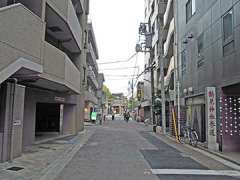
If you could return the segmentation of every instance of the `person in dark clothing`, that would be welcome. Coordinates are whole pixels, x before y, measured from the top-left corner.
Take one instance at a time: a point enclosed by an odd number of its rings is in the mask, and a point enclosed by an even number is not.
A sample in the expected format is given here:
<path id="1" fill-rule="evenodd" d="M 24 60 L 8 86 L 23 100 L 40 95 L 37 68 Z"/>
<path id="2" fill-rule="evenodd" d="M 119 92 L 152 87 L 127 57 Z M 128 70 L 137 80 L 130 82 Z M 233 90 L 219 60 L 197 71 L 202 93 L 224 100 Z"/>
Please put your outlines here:
<path id="1" fill-rule="evenodd" d="M 126 122 L 128 122 L 130 117 L 130 113 L 128 112 L 127 111 L 126 115 L 125 119 L 126 117 Z"/>
<path id="2" fill-rule="evenodd" d="M 115 116 L 113 112 L 112 115 L 112 122 L 115 118 Z"/>

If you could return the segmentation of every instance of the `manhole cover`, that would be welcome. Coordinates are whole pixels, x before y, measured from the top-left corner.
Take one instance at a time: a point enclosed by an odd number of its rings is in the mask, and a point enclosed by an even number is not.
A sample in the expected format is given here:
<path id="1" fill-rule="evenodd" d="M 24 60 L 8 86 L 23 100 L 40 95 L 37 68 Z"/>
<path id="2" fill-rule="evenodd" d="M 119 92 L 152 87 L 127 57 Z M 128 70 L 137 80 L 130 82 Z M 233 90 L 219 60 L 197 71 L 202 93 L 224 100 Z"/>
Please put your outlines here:
<path id="1" fill-rule="evenodd" d="M 16 171 L 19 171 L 25 169 L 23 167 L 19 167 L 13 166 L 15 167 L 11 167 L 6 170 Z"/>

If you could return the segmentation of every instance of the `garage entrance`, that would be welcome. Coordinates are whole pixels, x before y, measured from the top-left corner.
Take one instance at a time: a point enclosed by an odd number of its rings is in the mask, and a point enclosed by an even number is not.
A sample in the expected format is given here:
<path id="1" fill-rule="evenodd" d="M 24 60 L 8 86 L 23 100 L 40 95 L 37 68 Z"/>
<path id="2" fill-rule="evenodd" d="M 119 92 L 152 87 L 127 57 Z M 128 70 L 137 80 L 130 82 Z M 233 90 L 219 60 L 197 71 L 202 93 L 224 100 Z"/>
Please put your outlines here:
<path id="1" fill-rule="evenodd" d="M 40 140 L 47 138 L 52 138 L 50 137 L 58 136 L 60 133 L 60 104 L 41 103 L 37 103 L 36 106 L 36 117 L 35 134 L 35 138 L 37 141 Z"/>

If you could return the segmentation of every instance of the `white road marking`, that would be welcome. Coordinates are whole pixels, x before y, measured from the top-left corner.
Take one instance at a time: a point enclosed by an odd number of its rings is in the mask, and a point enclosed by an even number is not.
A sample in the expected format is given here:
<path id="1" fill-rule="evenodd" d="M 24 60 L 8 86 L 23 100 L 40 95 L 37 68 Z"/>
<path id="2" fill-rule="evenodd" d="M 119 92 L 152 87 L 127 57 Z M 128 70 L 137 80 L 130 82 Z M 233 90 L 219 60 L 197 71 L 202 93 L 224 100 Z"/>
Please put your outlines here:
<path id="1" fill-rule="evenodd" d="M 188 169 L 151 169 L 152 174 L 157 175 L 200 175 L 221 176 L 225 176 L 240 177 L 240 173 L 239 171 L 225 170 L 206 170 Z"/>

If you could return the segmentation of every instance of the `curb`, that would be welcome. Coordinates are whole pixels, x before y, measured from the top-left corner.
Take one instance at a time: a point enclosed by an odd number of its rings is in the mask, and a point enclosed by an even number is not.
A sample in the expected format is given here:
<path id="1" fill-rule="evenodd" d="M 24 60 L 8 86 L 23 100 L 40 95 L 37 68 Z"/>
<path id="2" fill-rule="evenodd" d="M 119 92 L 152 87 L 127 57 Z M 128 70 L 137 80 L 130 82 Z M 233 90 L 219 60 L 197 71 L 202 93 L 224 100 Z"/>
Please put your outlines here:
<path id="1" fill-rule="evenodd" d="M 198 148 L 209 153 L 217 156 L 225 160 L 235 164 L 239 166 L 240 166 L 240 163 L 229 158 L 217 152 L 211 151 L 199 145 L 199 146 L 196 147 Z"/>
<path id="2" fill-rule="evenodd" d="M 215 158 L 211 156 L 215 156 L 215 157 L 219 158 L 219 160 L 215 159 L 218 161 L 227 166 L 237 170 L 240 170 L 240 163 L 226 157 L 227 156 L 222 155 L 217 152 L 214 152 L 207 149 L 203 147 L 198 145 L 197 147 L 193 147 L 190 145 L 183 143 L 181 144 L 188 148 L 192 148 L 191 149 L 203 154 L 209 157 L 213 158 Z M 173 137 L 169 135 L 166 135 L 160 134 L 171 140 L 172 141 L 176 142 L 174 138 Z M 157 133 L 156 135 L 158 135 Z"/>
<path id="3" fill-rule="evenodd" d="M 53 180 L 57 178 L 57 177 L 65 167 L 72 159 L 77 152 L 84 146 L 94 133 L 96 131 L 89 131 L 85 130 L 83 131 L 78 133 L 72 140 L 74 141 L 78 140 L 77 144 L 76 142 L 71 146 L 64 151 L 59 157 L 59 158 L 49 165 L 33 178 L 33 179 L 40 180 Z M 81 137 L 82 136 L 84 137 Z M 79 139 L 80 138 L 82 139 Z"/>

